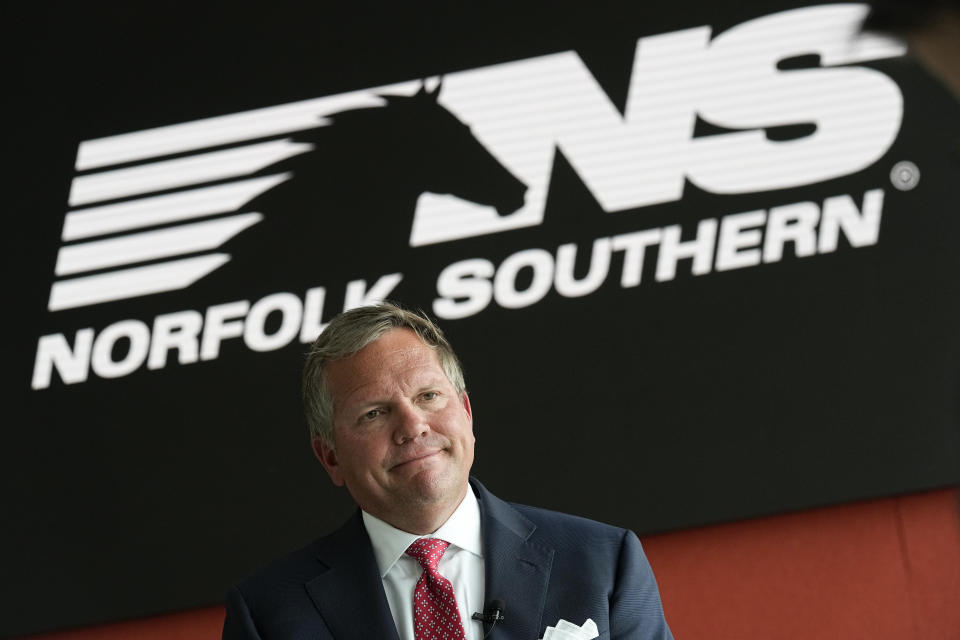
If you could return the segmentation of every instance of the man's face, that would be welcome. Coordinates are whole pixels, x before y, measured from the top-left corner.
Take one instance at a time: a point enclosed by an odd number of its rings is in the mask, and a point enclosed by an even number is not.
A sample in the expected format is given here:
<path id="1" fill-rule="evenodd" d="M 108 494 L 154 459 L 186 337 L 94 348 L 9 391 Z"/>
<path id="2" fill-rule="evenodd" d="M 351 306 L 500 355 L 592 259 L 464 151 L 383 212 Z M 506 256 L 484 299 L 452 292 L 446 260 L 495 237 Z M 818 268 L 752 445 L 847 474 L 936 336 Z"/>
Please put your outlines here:
<path id="1" fill-rule="evenodd" d="M 334 407 L 334 449 L 319 440 L 314 440 L 314 450 L 335 484 L 346 487 L 359 506 L 369 513 L 401 529 L 410 526 L 411 516 L 432 522 L 434 516 L 442 518 L 437 526 L 451 514 L 465 494 L 474 450 L 471 409 L 466 395 L 459 396 L 446 376 L 433 349 L 424 344 L 412 330 L 394 329 L 352 356 L 330 363 L 325 372 Z"/>

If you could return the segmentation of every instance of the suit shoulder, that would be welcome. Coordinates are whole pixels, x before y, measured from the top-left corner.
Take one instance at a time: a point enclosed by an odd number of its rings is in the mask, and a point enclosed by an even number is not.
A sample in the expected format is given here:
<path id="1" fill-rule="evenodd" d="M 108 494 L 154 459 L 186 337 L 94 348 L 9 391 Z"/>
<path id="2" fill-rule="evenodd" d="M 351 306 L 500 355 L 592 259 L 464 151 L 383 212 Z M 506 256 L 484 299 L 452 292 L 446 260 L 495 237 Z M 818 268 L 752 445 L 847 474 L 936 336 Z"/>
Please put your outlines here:
<path id="1" fill-rule="evenodd" d="M 522 504 L 510 503 L 511 506 L 537 526 L 534 536 L 547 536 L 568 541 L 572 544 L 595 543 L 605 541 L 609 544 L 618 544 L 627 536 L 632 533 L 623 528 L 578 516 Z"/>
<path id="2" fill-rule="evenodd" d="M 301 548 L 277 558 L 237 583 L 237 588 L 248 597 L 267 592 L 272 593 L 282 592 L 286 588 L 293 588 L 300 589 L 304 583 L 322 572 L 325 568 L 317 556 L 317 548 L 322 542 L 323 537 Z"/>

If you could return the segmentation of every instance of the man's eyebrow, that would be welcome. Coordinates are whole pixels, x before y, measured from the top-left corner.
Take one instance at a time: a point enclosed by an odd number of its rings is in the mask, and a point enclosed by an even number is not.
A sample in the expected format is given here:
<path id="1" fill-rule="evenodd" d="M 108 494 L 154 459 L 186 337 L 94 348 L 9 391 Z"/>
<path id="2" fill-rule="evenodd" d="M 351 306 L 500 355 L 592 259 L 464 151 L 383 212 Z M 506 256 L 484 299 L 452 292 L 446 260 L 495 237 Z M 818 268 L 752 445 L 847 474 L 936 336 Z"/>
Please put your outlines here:
<path id="1" fill-rule="evenodd" d="M 355 406 L 376 405 L 390 402 L 390 397 L 375 396 L 364 399 L 363 394 L 358 389 L 348 394 L 348 398 L 343 404 Z M 444 374 L 439 374 L 425 379 L 414 386 L 411 386 L 413 394 L 417 394 L 429 389 L 436 389 L 443 386 L 449 382 Z M 360 398 L 355 401 L 354 398 Z"/>
<path id="2" fill-rule="evenodd" d="M 441 375 L 434 377 L 417 388 L 417 392 L 421 392 L 429 389 L 434 390 L 444 386 L 449 383 L 451 387 L 452 385 L 444 375 Z"/>
<path id="3" fill-rule="evenodd" d="M 354 401 L 347 401 L 346 405 L 352 409 L 350 410 L 361 410 L 365 408 L 386 404 L 390 401 L 386 399 L 377 397 L 366 399 L 361 399 Z"/>

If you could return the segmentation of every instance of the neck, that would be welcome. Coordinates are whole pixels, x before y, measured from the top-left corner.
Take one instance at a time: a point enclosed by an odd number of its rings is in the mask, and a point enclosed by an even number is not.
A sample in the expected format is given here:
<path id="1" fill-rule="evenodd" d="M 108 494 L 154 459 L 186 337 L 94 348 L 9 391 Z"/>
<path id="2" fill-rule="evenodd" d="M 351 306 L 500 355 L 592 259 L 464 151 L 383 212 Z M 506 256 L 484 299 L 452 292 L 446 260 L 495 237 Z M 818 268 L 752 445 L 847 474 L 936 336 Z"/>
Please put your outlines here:
<path id="1" fill-rule="evenodd" d="M 396 528 L 415 535 L 428 535 L 437 531 L 452 515 L 460 505 L 465 496 L 469 486 L 465 486 L 455 500 L 439 504 L 410 506 L 386 517 L 376 514 L 372 514 Z"/>

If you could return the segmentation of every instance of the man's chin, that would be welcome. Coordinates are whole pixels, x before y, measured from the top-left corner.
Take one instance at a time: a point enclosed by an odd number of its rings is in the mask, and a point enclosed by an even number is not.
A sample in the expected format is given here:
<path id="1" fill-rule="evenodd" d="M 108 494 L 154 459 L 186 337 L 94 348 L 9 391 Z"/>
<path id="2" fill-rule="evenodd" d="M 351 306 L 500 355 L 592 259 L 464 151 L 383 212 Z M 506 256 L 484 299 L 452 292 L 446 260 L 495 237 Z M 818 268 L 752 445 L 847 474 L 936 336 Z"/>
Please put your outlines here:
<path id="1" fill-rule="evenodd" d="M 442 501 L 451 499 L 461 492 L 466 484 L 466 480 L 450 465 L 436 465 L 428 464 L 417 469 L 412 473 L 402 479 L 402 491 L 411 502 L 425 503 Z"/>

